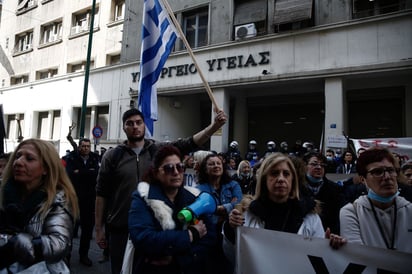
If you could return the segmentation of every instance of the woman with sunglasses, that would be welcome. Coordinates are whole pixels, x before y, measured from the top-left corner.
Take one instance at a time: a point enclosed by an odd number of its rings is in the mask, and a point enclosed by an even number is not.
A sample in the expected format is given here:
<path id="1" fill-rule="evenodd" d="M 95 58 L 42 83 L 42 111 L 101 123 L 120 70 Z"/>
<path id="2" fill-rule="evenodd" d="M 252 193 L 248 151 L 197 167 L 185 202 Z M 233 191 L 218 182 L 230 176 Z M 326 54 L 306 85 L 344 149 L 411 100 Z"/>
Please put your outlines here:
<path id="1" fill-rule="evenodd" d="M 193 203 L 200 192 L 196 188 L 183 187 L 184 167 L 180 151 L 174 146 L 166 145 L 158 149 L 154 159 L 153 166 L 143 178 L 144 181 L 139 183 L 137 189 L 132 196 L 132 201 L 128 219 L 130 237 L 135 247 L 135 254 L 133 264 L 133 273 L 145 274 L 152 273 L 166 273 L 170 274 L 177 273 L 202 273 L 205 268 L 205 259 L 210 247 L 214 243 L 216 234 L 211 219 L 204 215 L 197 223 L 188 225 L 181 223 L 177 217 L 179 211 Z"/>
<path id="2" fill-rule="evenodd" d="M 341 235 L 351 242 L 372 246 L 412 253 L 412 239 L 410 230 L 412 227 L 412 203 L 399 196 L 398 185 L 397 181 L 398 171 L 395 160 L 391 152 L 386 149 L 378 148 L 371 148 L 362 153 L 357 160 L 357 171 L 362 181 L 366 186 L 367 190 L 367 195 L 361 196 L 352 203 L 349 203 L 341 209 L 340 214 Z"/>

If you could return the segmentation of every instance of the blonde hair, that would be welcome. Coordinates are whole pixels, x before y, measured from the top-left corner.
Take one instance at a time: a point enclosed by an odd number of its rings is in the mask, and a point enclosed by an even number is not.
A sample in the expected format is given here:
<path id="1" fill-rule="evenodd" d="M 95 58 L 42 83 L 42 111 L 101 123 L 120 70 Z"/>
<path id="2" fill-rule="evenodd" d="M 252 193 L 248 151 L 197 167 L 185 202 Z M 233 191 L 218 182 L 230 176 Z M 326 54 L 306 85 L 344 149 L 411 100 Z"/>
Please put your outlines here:
<path id="1" fill-rule="evenodd" d="M 64 191 L 67 204 L 75 220 L 78 217 L 79 213 L 77 197 L 74 189 L 55 147 L 49 142 L 38 139 L 27 139 L 20 143 L 10 157 L 9 162 L 4 171 L 0 195 L 0 207 L 4 206 L 3 205 L 4 186 L 9 180 L 13 180 L 14 175 L 13 172 L 13 164 L 16 159 L 16 152 L 24 145 L 33 145 L 37 151 L 39 157 L 46 172 L 42 179 L 43 183 L 41 187 L 45 192 L 47 196 L 46 200 L 40 210 L 40 213 L 44 218 L 49 208 L 51 207 L 55 199 L 56 193 L 61 190 Z"/>
<path id="2" fill-rule="evenodd" d="M 292 183 L 291 192 L 289 195 L 290 198 L 295 199 L 299 199 L 299 185 L 297 173 L 293 164 L 290 158 L 282 153 L 273 153 L 266 157 L 260 166 L 257 172 L 257 179 L 255 199 L 268 199 L 269 195 L 269 191 L 268 191 L 266 182 L 268 174 L 269 174 L 272 168 L 281 163 L 285 162 L 288 166 L 292 174 Z"/>
<path id="3" fill-rule="evenodd" d="M 252 169 L 249 161 L 247 160 L 243 160 L 239 163 L 237 171 L 237 175 L 240 176 L 245 165 L 248 165 L 250 167 L 251 171 L 248 173 L 251 174 Z"/>

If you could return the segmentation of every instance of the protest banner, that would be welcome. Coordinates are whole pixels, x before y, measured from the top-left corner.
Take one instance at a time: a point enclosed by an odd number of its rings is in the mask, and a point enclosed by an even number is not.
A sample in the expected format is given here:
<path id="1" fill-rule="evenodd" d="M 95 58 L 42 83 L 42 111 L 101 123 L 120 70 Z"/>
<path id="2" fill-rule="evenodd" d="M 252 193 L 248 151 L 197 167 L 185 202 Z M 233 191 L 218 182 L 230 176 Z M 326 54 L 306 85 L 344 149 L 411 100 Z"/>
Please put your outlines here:
<path id="1" fill-rule="evenodd" d="M 192 168 L 187 168 L 185 169 L 184 178 L 184 186 L 195 187 L 197 186 L 197 178 L 196 171 Z"/>
<path id="2" fill-rule="evenodd" d="M 278 274 L 295 273 L 360 273 L 364 274 L 389 273 L 411 273 L 412 267 L 412 254 L 390 250 L 348 243 L 337 250 L 330 248 L 328 239 L 314 238 L 305 238 L 300 235 L 263 229 L 250 228 L 246 227 L 239 227 L 237 233 L 236 264 L 237 274 L 248 274 L 252 273 L 259 274 L 274 273 Z"/>
<path id="3" fill-rule="evenodd" d="M 389 149 L 390 151 L 398 154 L 402 160 L 404 162 L 412 158 L 412 138 L 383 138 L 361 139 L 353 139 L 349 139 L 352 141 L 356 151 L 361 147 L 367 149 L 373 147 L 380 147 Z"/>

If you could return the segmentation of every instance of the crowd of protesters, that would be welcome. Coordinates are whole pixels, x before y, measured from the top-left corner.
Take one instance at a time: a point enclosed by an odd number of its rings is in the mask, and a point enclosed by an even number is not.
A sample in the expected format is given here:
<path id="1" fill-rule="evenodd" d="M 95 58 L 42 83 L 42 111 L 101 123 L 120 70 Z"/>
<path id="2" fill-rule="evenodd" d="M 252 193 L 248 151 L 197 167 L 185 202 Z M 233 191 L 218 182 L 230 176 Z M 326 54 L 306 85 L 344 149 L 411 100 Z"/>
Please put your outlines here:
<path id="1" fill-rule="evenodd" d="M 110 259 L 112 273 L 121 273 L 124 265 L 130 263 L 134 273 L 235 273 L 234 237 L 236 232 L 234 228 L 241 225 L 329 239 L 331 247 L 338 248 L 348 241 L 412 253 L 410 240 L 404 241 L 402 228 L 410 227 L 412 208 L 412 163 L 385 149 L 374 148 L 355 151 L 327 148 L 324 153 L 315 147 L 315 143 L 297 140 L 291 147 L 285 140 L 278 146 L 271 140 L 266 142 L 266 150 L 259 152 L 256 140 L 250 140 L 246 153 L 241 153 L 238 142 L 234 140 L 229 144 L 228 150 L 219 152 L 202 150 L 202 145 L 227 122 L 227 117 L 223 111 L 219 111 L 210 125 L 192 136 L 172 142 L 162 143 L 145 137 L 145 126 L 143 114 L 135 108 L 123 113 L 122 124 L 127 140 L 119 146 L 102 151 L 101 155 L 91 152 L 90 139 L 81 139 L 62 159 L 77 197 L 74 217 L 67 247 L 59 258 L 70 267 L 71 242 L 76 233 L 76 223 L 80 225 L 81 235 L 79 252 L 81 264 L 92 268 L 93 263 L 88 256 L 94 226 L 97 245 L 104 250 L 102 262 Z M 217 207 L 212 215 L 202 216 L 200 222 L 185 225 L 177 216 L 179 211 L 193 203 L 200 192 L 206 192 L 213 196 Z M 1 162 L 1 166 L 10 165 L 7 179 L 12 179 L 12 171 L 25 165 L 18 154 L 12 154 L 12 162 Z M 135 245 L 135 255 L 131 262 L 125 260 L 124 255 L 128 239 Z M 33 259 L 27 267 L 47 258 L 39 249 L 32 254 Z M 342 174 L 346 179 L 337 182 L 328 178 L 333 174 Z M 0 252 L 11 252 L 8 257 L 12 260 L 13 248 L 6 244 L 7 249 L 0 245 Z M 367 223 L 352 221 L 363 214 L 371 222 Z M 3 202 L 0 206 L 2 216 L 7 213 Z M 20 240 L 8 234 L 11 243 Z M 381 214 L 369 215 L 369 208 Z M 371 231 L 371 235 L 364 237 L 364 231 Z M 8 182 L 2 182 L 2 192 Z M 0 229 L 6 225 L 1 219 Z M 30 238 L 33 243 L 37 243 L 34 238 Z M 31 245 L 19 246 L 23 249 Z"/>

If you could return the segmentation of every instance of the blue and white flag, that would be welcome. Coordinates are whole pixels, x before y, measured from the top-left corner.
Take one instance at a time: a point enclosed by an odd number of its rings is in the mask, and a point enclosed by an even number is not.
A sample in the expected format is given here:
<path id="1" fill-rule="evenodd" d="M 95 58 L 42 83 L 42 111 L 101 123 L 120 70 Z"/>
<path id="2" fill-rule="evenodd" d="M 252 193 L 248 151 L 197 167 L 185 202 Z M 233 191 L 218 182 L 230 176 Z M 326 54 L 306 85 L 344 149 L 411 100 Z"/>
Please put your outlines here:
<path id="1" fill-rule="evenodd" d="M 139 85 L 138 108 L 144 115 L 146 127 L 146 135 L 153 136 L 154 127 L 153 122 L 158 119 L 157 110 L 157 98 L 156 83 L 164 65 L 173 47 L 177 37 L 177 32 L 167 12 L 158 0 L 144 0 L 142 34 L 141 56 Z"/>

